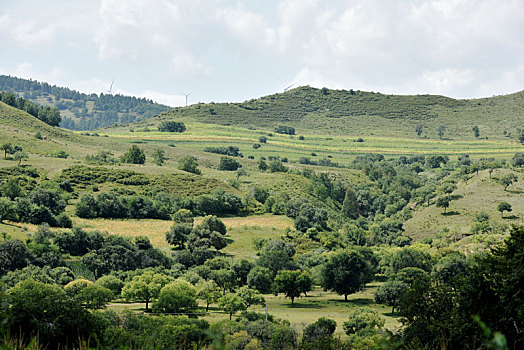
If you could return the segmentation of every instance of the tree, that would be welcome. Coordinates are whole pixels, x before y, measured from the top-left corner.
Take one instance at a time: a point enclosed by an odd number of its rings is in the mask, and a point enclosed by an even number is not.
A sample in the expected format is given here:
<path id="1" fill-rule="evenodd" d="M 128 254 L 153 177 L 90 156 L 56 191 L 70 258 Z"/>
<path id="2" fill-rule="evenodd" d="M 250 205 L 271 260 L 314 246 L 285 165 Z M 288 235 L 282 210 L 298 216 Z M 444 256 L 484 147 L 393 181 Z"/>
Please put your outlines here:
<path id="1" fill-rule="evenodd" d="M 286 270 L 295 269 L 298 267 L 293 262 L 292 258 L 295 253 L 295 249 L 291 243 L 287 243 L 282 240 L 271 239 L 268 243 L 264 248 L 259 257 L 256 263 L 260 266 L 268 268 L 271 272 L 274 277 L 279 270 Z"/>
<path id="2" fill-rule="evenodd" d="M 188 155 L 183 157 L 178 161 L 178 169 L 199 175 L 201 175 L 201 171 L 197 168 L 198 166 L 197 159 L 192 156 Z"/>
<path id="3" fill-rule="evenodd" d="M 91 309 L 95 310 L 104 308 L 106 304 L 114 298 L 114 294 L 111 290 L 100 285 L 92 284 L 87 286 L 80 291 L 77 296 L 78 298 L 87 309 Z"/>
<path id="4" fill-rule="evenodd" d="M 28 155 L 27 152 L 23 151 L 18 151 L 14 153 L 13 158 L 16 161 L 18 161 L 18 164 L 16 165 L 20 165 L 23 159 L 28 159 Z"/>
<path id="5" fill-rule="evenodd" d="M 447 128 L 446 126 L 441 124 L 437 128 L 437 132 L 439 136 L 439 137 L 441 140 L 444 135 Z"/>
<path id="6" fill-rule="evenodd" d="M 161 132 L 179 132 L 179 133 L 183 132 L 187 129 L 186 128 L 185 124 L 181 122 L 169 121 L 164 121 L 158 126 L 158 130 Z"/>
<path id="7" fill-rule="evenodd" d="M 28 250 L 26 246 L 22 241 L 14 239 L 5 241 L 0 245 L 0 274 L 4 274 L 8 271 L 12 271 L 16 270 L 21 269 L 28 265 L 32 258 L 31 254 Z"/>
<path id="8" fill-rule="evenodd" d="M 19 179 L 15 177 L 11 177 L 2 187 L 1 191 L 4 196 L 8 197 L 12 200 L 13 200 L 18 197 L 22 196 L 23 192 L 21 187 L 19 185 Z"/>
<path id="9" fill-rule="evenodd" d="M 166 240 L 169 244 L 174 246 L 178 249 L 184 249 L 188 238 L 192 230 L 192 226 L 188 224 L 175 223 L 166 234 Z"/>
<path id="10" fill-rule="evenodd" d="M 269 171 L 273 173 L 278 172 L 287 172 L 288 170 L 288 168 L 282 164 L 282 161 L 278 159 L 275 159 L 271 160 L 268 166 Z"/>
<path id="11" fill-rule="evenodd" d="M 294 299 L 300 296 L 304 291 L 304 281 L 309 277 L 306 272 L 298 270 L 293 271 L 287 270 L 280 270 L 277 274 L 274 280 L 274 284 L 275 292 L 280 292 L 285 294 L 285 296 L 291 299 L 291 304 L 294 305 Z"/>
<path id="12" fill-rule="evenodd" d="M 349 316 L 349 320 L 343 323 L 344 332 L 348 335 L 357 334 L 364 335 L 368 335 L 373 332 L 383 327 L 385 322 L 378 316 L 376 312 L 369 310 L 363 309 L 352 311 Z"/>
<path id="13" fill-rule="evenodd" d="M 161 148 L 156 148 L 153 152 L 152 156 L 155 164 L 159 166 L 162 166 L 168 158 L 164 156 L 166 155 L 165 154 L 164 150 L 160 149 Z"/>
<path id="14" fill-rule="evenodd" d="M 107 275 L 100 277 L 94 284 L 99 285 L 108 289 L 112 291 L 116 297 L 117 296 L 120 295 L 124 284 L 120 279 L 112 275 Z"/>
<path id="15" fill-rule="evenodd" d="M 60 286 L 38 282 L 30 278 L 18 284 L 7 292 L 6 304 L 9 305 L 7 318 L 5 319 L 14 339 L 25 339 L 37 336 L 39 344 L 46 344 L 46 348 L 77 348 L 82 347 L 77 343 L 81 339 L 87 339 L 95 332 L 94 317 L 82 307 L 79 299 L 69 297 Z"/>
<path id="16" fill-rule="evenodd" d="M 524 144 L 524 129 L 520 130 L 519 129 L 518 136 L 518 140 L 519 140 L 521 144 Z"/>
<path id="17" fill-rule="evenodd" d="M 5 220 L 14 220 L 16 219 L 14 202 L 4 197 L 0 197 L 0 223 L 1 223 Z"/>
<path id="18" fill-rule="evenodd" d="M 194 221 L 193 216 L 193 215 L 190 210 L 184 209 L 180 209 L 174 214 L 173 215 L 173 221 L 176 223 L 181 223 L 188 224 L 192 226 Z"/>
<path id="19" fill-rule="evenodd" d="M 445 195 L 438 198 L 437 197 L 436 205 L 437 207 L 441 207 L 444 208 L 444 213 L 446 213 L 446 209 L 450 206 L 450 201 L 451 203 L 452 197 L 449 195 Z"/>
<path id="20" fill-rule="evenodd" d="M 181 280 L 177 280 L 164 286 L 161 290 L 158 297 L 158 301 L 154 303 L 153 308 L 156 311 L 167 313 L 192 313 L 199 307 L 196 301 L 197 295 L 196 289 L 192 285 L 185 281 Z"/>
<path id="21" fill-rule="evenodd" d="M 357 219 L 360 215 L 359 210 L 359 206 L 356 194 L 355 193 L 352 189 L 348 188 L 346 191 L 341 211 L 343 214 L 345 216 L 352 219 Z"/>
<path id="22" fill-rule="evenodd" d="M 516 152 L 512 158 L 512 165 L 516 167 L 520 167 L 524 165 L 524 153 L 520 152 Z"/>
<path id="23" fill-rule="evenodd" d="M 345 301 L 347 301 L 347 296 L 362 289 L 367 282 L 371 270 L 370 266 L 362 254 L 353 250 L 334 253 L 324 265 L 321 272 L 322 279 L 321 284 L 324 289 L 334 291 L 340 295 L 344 295 Z"/>
<path id="24" fill-rule="evenodd" d="M 417 124 L 415 130 L 417 134 L 418 137 L 420 137 L 423 131 L 423 127 L 425 127 L 421 124 Z"/>
<path id="25" fill-rule="evenodd" d="M 374 301 L 379 304 L 384 304 L 392 307 L 392 315 L 399 301 L 401 296 L 406 292 L 408 288 L 407 284 L 401 281 L 397 280 L 391 280 L 378 287 L 374 295 Z"/>
<path id="26" fill-rule="evenodd" d="M 137 164 L 144 164 L 146 159 L 146 157 L 144 151 L 134 144 L 121 158 L 122 163 Z"/>
<path id="27" fill-rule="evenodd" d="M 7 154 L 12 154 L 15 152 L 14 149 L 13 145 L 10 143 L 4 143 L 0 146 L 0 150 L 3 150 L 4 152 L 4 158 L 7 159 Z"/>
<path id="28" fill-rule="evenodd" d="M 333 335 L 336 329 L 337 324 L 335 320 L 330 319 L 322 317 L 315 322 L 306 326 L 303 331 L 302 345 L 301 349 L 309 350 L 318 349 L 333 349 L 334 341 Z"/>
<path id="29" fill-rule="evenodd" d="M 497 206 L 497 210 L 501 213 L 501 217 L 503 217 L 504 210 L 505 211 L 512 212 L 512 207 L 509 203 L 505 202 L 500 202 Z"/>
<path id="30" fill-rule="evenodd" d="M 230 319 L 231 320 L 232 319 L 232 315 L 237 312 L 240 311 L 246 310 L 247 308 L 243 300 L 238 295 L 229 293 L 227 294 L 222 296 L 218 301 L 219 307 L 223 309 L 225 312 L 229 313 Z"/>
<path id="31" fill-rule="evenodd" d="M 265 305 L 265 300 L 263 296 L 256 290 L 252 289 L 245 285 L 238 290 L 236 294 L 243 300 L 245 305 L 247 309 L 248 308 L 252 305 Z"/>
<path id="32" fill-rule="evenodd" d="M 474 135 L 477 139 L 480 135 L 479 128 L 476 124 L 472 129 Z"/>
<path id="33" fill-rule="evenodd" d="M 509 186 L 513 183 L 518 181 L 518 177 L 515 174 L 511 173 L 506 175 L 504 175 L 501 179 L 500 177 L 499 183 L 504 186 L 504 190 L 506 190 L 508 186 Z"/>
<path id="34" fill-rule="evenodd" d="M 273 277 L 270 269 L 260 266 L 255 266 L 249 273 L 247 277 L 247 284 L 248 286 L 257 290 L 262 293 L 268 293 L 272 291 L 272 287 Z"/>
<path id="35" fill-rule="evenodd" d="M 230 171 L 234 171 L 243 166 L 238 162 L 232 158 L 224 156 L 222 157 L 221 157 L 218 169 L 221 170 Z"/>
<path id="36" fill-rule="evenodd" d="M 170 277 L 161 274 L 150 272 L 145 272 L 144 274 L 135 276 L 131 281 L 125 284 L 122 290 L 122 295 L 126 300 L 142 302 L 146 302 L 146 313 L 148 310 L 148 306 L 150 301 L 157 298 L 162 288 L 171 281 Z"/>
<path id="37" fill-rule="evenodd" d="M 267 137 L 265 136 L 260 136 L 259 141 L 261 143 L 266 143 L 267 141 Z"/>
<path id="38" fill-rule="evenodd" d="M 209 304 L 217 302 L 221 296 L 221 292 L 219 287 L 214 280 L 211 280 L 203 282 L 197 286 L 197 297 L 202 300 L 206 302 L 206 313 L 209 308 Z"/>
<path id="39" fill-rule="evenodd" d="M 268 168 L 268 167 L 267 163 L 263 160 L 259 160 L 257 164 L 258 164 L 258 169 L 261 171 L 265 172 Z"/>

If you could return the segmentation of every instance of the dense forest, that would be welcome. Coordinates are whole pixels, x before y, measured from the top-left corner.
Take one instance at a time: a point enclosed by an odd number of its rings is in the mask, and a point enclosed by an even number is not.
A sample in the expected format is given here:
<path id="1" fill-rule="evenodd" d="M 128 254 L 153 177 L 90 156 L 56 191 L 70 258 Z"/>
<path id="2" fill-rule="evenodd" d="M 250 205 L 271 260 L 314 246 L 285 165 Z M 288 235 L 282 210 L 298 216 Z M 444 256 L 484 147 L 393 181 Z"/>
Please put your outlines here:
<path id="1" fill-rule="evenodd" d="M 149 118 L 162 112 L 167 111 L 169 107 L 155 103 L 151 100 L 129 96 L 109 94 L 87 94 L 42 82 L 1 75 L 0 80 L 0 91 L 10 92 L 40 105 L 58 109 L 62 114 L 61 126 L 68 129 L 79 130 L 89 130 L 109 126 L 120 123 L 130 123 Z"/>

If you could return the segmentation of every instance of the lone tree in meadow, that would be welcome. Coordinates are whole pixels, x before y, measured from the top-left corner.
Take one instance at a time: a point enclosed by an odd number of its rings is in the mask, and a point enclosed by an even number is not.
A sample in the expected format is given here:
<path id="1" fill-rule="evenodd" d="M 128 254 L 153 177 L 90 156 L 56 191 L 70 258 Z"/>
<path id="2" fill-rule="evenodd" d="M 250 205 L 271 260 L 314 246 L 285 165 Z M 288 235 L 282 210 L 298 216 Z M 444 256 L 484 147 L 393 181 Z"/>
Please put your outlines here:
<path id="1" fill-rule="evenodd" d="M 168 159 L 165 155 L 165 154 L 164 150 L 158 148 L 154 150 L 152 156 L 155 164 L 159 166 L 162 166 Z"/>
<path id="2" fill-rule="evenodd" d="M 197 168 L 198 166 L 197 159 L 192 156 L 188 155 L 181 158 L 178 163 L 178 169 L 199 175 L 201 175 L 201 171 Z"/>
<path id="3" fill-rule="evenodd" d="M 503 217 L 504 211 L 511 212 L 512 210 L 512 206 L 508 203 L 503 201 L 498 204 L 497 209 L 501 214 L 501 217 Z"/>
<path id="4" fill-rule="evenodd" d="M 421 124 L 417 124 L 415 130 L 417 134 L 418 137 L 420 137 L 423 131 L 423 127 L 425 127 Z"/>
<path id="5" fill-rule="evenodd" d="M 333 254 L 324 265 L 321 273 L 322 277 L 321 285 L 324 289 L 334 291 L 340 295 L 344 295 L 345 302 L 348 295 L 360 291 L 369 280 L 371 273 L 371 269 L 369 264 L 366 260 L 363 255 L 356 251 L 350 250 Z"/>
<path id="6" fill-rule="evenodd" d="M 274 280 L 275 292 L 281 292 L 285 294 L 285 296 L 291 299 L 291 304 L 294 305 L 294 299 L 304 293 L 304 294 L 311 289 L 311 277 L 305 272 L 298 270 L 293 271 L 287 270 L 283 270 L 278 272 Z"/>
<path id="7" fill-rule="evenodd" d="M 441 124 L 437 128 L 437 132 L 439 136 L 440 139 L 442 139 L 444 135 L 447 128 L 446 126 Z"/>
<path id="8" fill-rule="evenodd" d="M 504 186 L 504 190 L 506 190 L 508 186 L 509 186 L 513 183 L 518 181 L 518 179 L 516 175 L 512 173 L 510 173 L 500 178 L 499 183 Z"/>
<path id="9" fill-rule="evenodd" d="M 444 208 L 444 213 L 446 213 L 446 209 L 450 206 L 450 203 L 452 199 L 450 195 L 445 195 L 443 196 L 438 198 L 436 202 L 436 206 Z"/>
<path id="10" fill-rule="evenodd" d="M 121 158 L 122 163 L 137 164 L 144 164 L 146 159 L 146 157 L 144 151 L 134 144 Z"/>
<path id="11" fill-rule="evenodd" d="M 476 124 L 472 129 L 474 135 L 477 139 L 480 135 L 479 128 Z"/>

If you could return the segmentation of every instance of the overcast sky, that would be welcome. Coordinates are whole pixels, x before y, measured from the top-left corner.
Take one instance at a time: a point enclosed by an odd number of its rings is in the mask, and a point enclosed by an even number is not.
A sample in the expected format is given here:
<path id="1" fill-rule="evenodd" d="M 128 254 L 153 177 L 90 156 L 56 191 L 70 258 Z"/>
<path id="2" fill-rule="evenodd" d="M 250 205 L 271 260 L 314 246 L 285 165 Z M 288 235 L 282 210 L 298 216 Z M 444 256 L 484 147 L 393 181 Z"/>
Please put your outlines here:
<path id="1" fill-rule="evenodd" d="M 185 104 L 183 93 L 192 93 L 189 103 L 240 101 L 282 91 L 291 84 L 342 89 L 356 89 L 395 94 L 440 94 L 457 98 L 485 97 L 524 90 L 524 0 L 353 0 L 349 1 L 285 0 L 222 1 L 218 0 L 0 0 L 0 73 L 38 80 L 87 92 L 107 92 L 114 78 L 114 92 L 147 97 L 172 106 Z"/>

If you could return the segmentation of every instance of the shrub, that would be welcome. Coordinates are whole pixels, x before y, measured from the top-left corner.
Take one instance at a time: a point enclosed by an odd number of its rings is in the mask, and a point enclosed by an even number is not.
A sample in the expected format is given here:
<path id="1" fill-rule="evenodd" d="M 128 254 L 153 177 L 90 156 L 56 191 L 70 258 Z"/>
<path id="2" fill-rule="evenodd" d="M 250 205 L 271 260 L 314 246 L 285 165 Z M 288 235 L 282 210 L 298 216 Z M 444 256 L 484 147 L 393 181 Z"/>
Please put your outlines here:
<path id="1" fill-rule="evenodd" d="M 228 157 L 221 157 L 220 163 L 219 166 L 219 170 L 232 171 L 234 171 L 243 166 L 240 163 L 233 159 Z"/>
<path id="2" fill-rule="evenodd" d="M 187 129 L 186 128 L 185 124 L 181 122 L 169 121 L 164 121 L 158 126 L 158 130 L 161 132 L 179 132 L 179 133 L 183 132 Z"/>

